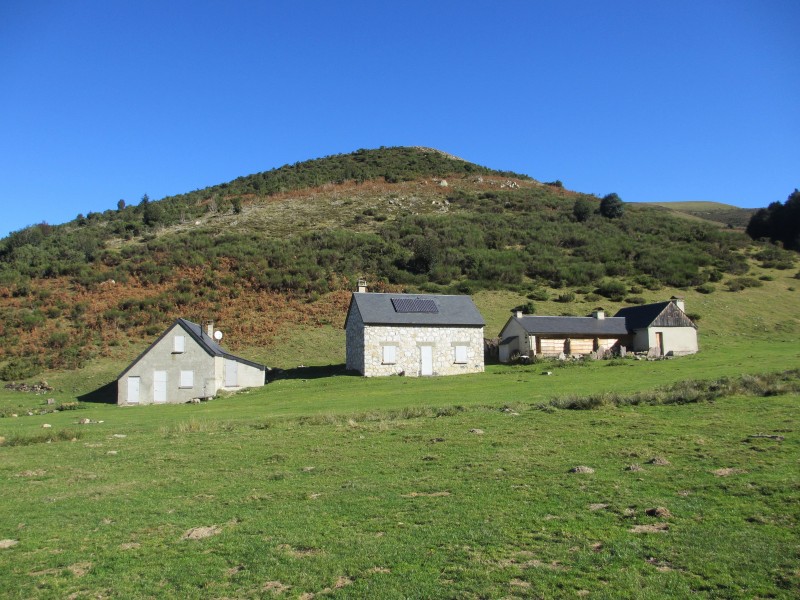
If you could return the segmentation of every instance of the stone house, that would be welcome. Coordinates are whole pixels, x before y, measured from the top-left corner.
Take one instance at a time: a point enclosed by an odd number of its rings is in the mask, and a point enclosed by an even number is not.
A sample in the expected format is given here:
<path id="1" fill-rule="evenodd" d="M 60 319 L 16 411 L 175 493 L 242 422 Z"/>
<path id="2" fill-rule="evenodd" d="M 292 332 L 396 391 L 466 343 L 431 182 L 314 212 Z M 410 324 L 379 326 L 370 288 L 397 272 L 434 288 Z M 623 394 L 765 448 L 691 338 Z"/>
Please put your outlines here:
<path id="1" fill-rule="evenodd" d="M 512 316 L 500 332 L 499 357 L 500 362 L 509 362 L 514 355 L 552 357 L 562 355 L 586 355 L 599 350 L 617 350 L 623 347 L 633 352 L 651 352 L 656 355 L 683 355 L 698 352 L 697 326 L 685 315 L 683 299 L 673 298 L 664 302 L 620 309 L 614 317 L 606 317 L 603 310 L 597 310 L 589 317 L 525 316 L 519 310 Z"/>
<path id="2" fill-rule="evenodd" d="M 182 403 L 197 399 L 213 397 L 220 391 L 233 391 L 245 388 L 262 386 L 265 382 L 265 366 L 231 354 L 217 344 L 222 334 L 213 331 L 213 323 L 209 323 L 206 331 L 198 324 L 179 318 L 121 373 L 117 381 L 118 405 Z"/>
<path id="3" fill-rule="evenodd" d="M 346 341 L 346 367 L 367 377 L 403 374 L 410 376 L 452 375 L 484 371 L 484 320 L 469 296 L 455 295 L 369 293 L 361 284 L 358 291 L 352 295 L 345 323 Z"/>

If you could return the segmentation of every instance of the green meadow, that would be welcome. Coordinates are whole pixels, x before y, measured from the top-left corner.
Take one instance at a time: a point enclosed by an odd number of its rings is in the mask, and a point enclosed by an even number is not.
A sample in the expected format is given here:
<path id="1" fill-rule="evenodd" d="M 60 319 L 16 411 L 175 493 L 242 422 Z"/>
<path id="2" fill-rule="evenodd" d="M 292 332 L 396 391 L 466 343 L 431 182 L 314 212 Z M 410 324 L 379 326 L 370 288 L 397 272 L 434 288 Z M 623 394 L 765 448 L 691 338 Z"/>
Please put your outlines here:
<path id="1" fill-rule="evenodd" d="M 273 362 L 257 348 L 245 354 L 288 369 L 287 376 L 260 388 L 194 405 L 119 407 L 90 400 L 124 368 L 124 361 L 98 360 L 79 371 L 46 373 L 54 392 L 42 395 L 0 390 L 0 596 L 11 598 L 635 598 L 793 598 L 800 594 L 800 441 L 798 302 L 791 274 L 777 274 L 762 287 L 708 295 L 687 293 L 687 309 L 701 313 L 699 355 L 663 361 L 542 362 L 524 366 L 489 365 L 484 374 L 445 378 L 358 378 L 342 372 L 341 330 L 320 327 L 296 346 L 275 350 Z M 503 324 L 513 293 L 481 294 L 476 298 L 493 331 Z"/>

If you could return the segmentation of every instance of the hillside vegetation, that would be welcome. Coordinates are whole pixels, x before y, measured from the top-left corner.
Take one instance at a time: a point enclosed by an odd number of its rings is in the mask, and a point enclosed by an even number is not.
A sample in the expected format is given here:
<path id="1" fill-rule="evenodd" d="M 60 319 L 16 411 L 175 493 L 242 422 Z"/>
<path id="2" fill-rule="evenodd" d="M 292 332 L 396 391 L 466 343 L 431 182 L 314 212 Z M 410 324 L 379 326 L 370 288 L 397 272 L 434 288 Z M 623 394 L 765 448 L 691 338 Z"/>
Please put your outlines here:
<path id="1" fill-rule="evenodd" d="M 746 227 L 756 210 L 742 208 L 727 204 L 715 202 L 697 201 L 678 201 L 680 202 L 645 203 L 649 206 L 658 206 L 679 215 L 685 215 L 696 219 L 700 219 L 732 228 L 742 229 Z"/>
<path id="2" fill-rule="evenodd" d="M 230 336 L 232 348 L 271 346 L 295 326 L 340 326 L 355 279 L 366 276 L 374 289 L 464 293 L 504 289 L 522 295 L 531 310 L 536 302 L 557 301 L 564 312 L 576 302 L 641 302 L 661 289 L 694 288 L 704 293 L 759 285 L 749 273 L 753 259 L 763 266 L 794 269 L 795 255 L 770 244 L 755 244 L 742 234 L 675 217 L 641 205 L 625 205 L 611 218 L 602 215 L 600 198 L 565 190 L 559 182 L 544 184 L 514 173 L 493 171 L 427 148 L 382 148 L 299 163 L 161 201 L 145 198 L 137 205 L 87 215 L 60 226 L 41 224 L 16 232 L 0 242 L 0 357 L 5 359 L 0 376 L 15 380 L 45 368 L 74 368 L 99 355 L 133 356 L 133 346 L 155 335 L 177 316 L 215 320 Z"/>

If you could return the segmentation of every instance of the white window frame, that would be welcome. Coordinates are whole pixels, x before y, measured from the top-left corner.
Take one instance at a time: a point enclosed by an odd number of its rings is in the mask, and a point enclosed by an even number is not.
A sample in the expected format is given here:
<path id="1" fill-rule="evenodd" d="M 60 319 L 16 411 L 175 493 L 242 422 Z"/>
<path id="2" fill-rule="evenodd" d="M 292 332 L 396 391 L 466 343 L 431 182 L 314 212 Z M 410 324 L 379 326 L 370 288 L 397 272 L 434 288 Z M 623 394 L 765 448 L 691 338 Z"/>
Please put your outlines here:
<path id="1" fill-rule="evenodd" d="M 191 370 L 180 370 L 180 382 L 179 387 L 181 388 L 190 389 L 194 387 L 194 372 Z"/>
<path id="2" fill-rule="evenodd" d="M 468 344 L 454 344 L 454 364 L 468 364 Z"/>
<path id="3" fill-rule="evenodd" d="M 173 339 L 173 353 L 185 353 L 185 336 L 181 335 L 176 335 Z"/>
<path id="4" fill-rule="evenodd" d="M 397 364 L 397 346 L 394 344 L 383 344 L 382 349 L 381 364 L 386 365 L 392 365 Z"/>

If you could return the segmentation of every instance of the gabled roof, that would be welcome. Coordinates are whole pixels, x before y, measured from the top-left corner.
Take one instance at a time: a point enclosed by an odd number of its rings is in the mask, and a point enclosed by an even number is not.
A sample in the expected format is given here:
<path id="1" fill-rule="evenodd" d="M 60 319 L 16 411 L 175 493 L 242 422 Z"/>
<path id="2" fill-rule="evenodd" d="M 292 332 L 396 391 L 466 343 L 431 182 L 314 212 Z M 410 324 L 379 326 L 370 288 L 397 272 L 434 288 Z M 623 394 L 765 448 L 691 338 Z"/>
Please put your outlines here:
<path id="1" fill-rule="evenodd" d="M 591 317 L 549 316 L 524 316 L 520 317 L 512 317 L 510 321 L 516 321 L 529 335 L 550 334 L 555 334 L 589 336 L 613 336 L 626 335 L 628 331 L 625 318 L 610 317 L 602 319 Z"/>
<path id="2" fill-rule="evenodd" d="M 469 296 L 459 295 L 375 293 L 353 293 L 348 311 L 348 320 L 355 305 L 365 325 L 404 325 L 481 327 L 485 325 L 485 321 Z"/>
<path id="3" fill-rule="evenodd" d="M 166 328 L 164 332 L 149 346 L 119 375 L 118 379 L 122 377 L 127 372 L 171 331 L 178 325 L 204 350 L 211 356 L 218 357 L 222 357 L 263 370 L 266 370 L 265 366 L 234 355 L 225 350 L 206 334 L 204 334 L 200 325 L 179 317 L 170 327 Z"/>
<path id="4" fill-rule="evenodd" d="M 624 308 L 618 311 L 615 317 L 620 317 L 626 320 L 628 329 L 632 331 L 653 326 L 680 327 L 691 327 L 696 328 L 696 326 L 672 300 L 651 304 Z"/>

